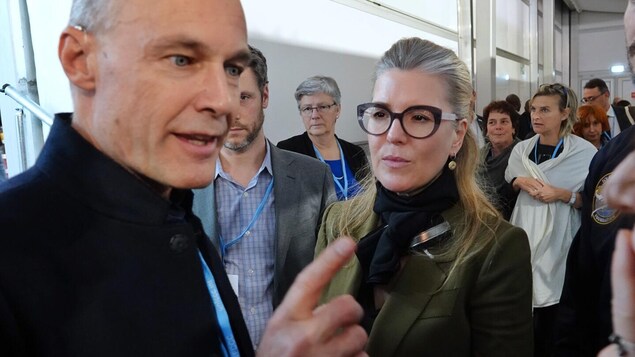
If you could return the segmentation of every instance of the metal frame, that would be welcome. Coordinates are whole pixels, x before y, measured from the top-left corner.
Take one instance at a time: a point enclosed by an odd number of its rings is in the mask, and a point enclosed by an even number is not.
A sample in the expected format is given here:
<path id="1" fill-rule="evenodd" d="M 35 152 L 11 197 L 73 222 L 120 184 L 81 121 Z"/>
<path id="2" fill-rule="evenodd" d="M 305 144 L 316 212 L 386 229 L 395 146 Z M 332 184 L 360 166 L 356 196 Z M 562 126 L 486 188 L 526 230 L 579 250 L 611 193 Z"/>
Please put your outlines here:
<path id="1" fill-rule="evenodd" d="M 22 95 L 22 94 L 9 84 L 4 84 L 0 90 L 0 93 L 3 93 L 13 99 L 18 103 L 31 112 L 45 124 L 52 126 L 54 121 L 53 116 L 45 111 L 36 103 L 29 98 Z"/>
<path id="2" fill-rule="evenodd" d="M 45 124 L 52 127 L 53 121 L 53 117 L 45 111 L 36 103 L 29 98 L 24 96 L 9 84 L 4 84 L 0 89 L 0 93 L 3 93 L 17 102 L 21 107 L 16 108 L 16 112 L 15 114 L 18 150 L 19 155 L 20 173 L 28 168 L 26 135 L 27 131 L 24 109 L 26 109 L 32 113 L 35 117 L 40 119 Z"/>

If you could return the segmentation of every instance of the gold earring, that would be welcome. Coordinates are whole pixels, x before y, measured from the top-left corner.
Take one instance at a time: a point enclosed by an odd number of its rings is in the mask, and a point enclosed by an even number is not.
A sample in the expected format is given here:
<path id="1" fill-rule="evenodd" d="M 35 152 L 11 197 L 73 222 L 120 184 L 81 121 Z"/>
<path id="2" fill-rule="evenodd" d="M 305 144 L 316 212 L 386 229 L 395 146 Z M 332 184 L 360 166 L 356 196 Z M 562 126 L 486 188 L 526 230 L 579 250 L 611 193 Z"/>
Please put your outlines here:
<path id="1" fill-rule="evenodd" d="M 456 155 L 454 154 L 453 153 L 450 157 L 450 160 L 448 164 L 448 169 L 452 171 L 456 170 L 457 164 L 454 159 L 455 159 Z"/>

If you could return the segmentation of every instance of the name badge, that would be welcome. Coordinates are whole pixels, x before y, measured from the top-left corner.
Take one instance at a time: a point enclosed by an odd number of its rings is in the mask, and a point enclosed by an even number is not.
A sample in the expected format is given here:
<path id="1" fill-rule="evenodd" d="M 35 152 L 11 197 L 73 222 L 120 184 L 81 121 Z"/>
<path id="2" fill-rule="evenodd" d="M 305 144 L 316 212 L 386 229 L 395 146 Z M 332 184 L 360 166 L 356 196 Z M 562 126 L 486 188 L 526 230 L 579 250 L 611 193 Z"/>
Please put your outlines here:
<path id="1" fill-rule="evenodd" d="M 237 297 L 238 295 L 239 297 L 239 276 L 236 274 L 230 274 L 226 275 L 228 276 L 230 283 Z"/>

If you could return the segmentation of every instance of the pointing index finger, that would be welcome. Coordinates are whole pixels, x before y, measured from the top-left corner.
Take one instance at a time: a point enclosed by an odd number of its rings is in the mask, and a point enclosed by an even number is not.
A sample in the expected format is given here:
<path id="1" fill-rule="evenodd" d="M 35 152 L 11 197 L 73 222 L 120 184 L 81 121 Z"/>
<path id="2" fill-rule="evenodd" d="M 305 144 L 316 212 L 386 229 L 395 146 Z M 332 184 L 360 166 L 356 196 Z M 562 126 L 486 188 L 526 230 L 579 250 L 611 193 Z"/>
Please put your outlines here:
<path id="1" fill-rule="evenodd" d="M 324 288 L 340 268 L 345 265 L 355 252 L 356 244 L 353 240 L 347 237 L 342 237 L 329 244 L 323 252 L 297 276 L 295 280 L 278 309 L 278 313 L 291 319 L 306 319 L 311 317 Z"/>

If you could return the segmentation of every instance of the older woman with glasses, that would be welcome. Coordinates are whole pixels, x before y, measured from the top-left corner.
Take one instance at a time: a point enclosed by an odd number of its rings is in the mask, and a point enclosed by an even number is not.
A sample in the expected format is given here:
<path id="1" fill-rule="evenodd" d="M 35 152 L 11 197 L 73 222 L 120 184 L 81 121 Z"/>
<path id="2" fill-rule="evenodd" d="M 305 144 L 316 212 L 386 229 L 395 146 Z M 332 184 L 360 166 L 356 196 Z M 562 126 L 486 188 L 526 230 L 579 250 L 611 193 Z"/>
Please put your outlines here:
<path id="1" fill-rule="evenodd" d="M 348 235 L 358 241 L 357 255 L 332 280 L 323 295 L 324 303 L 342 294 L 353 294 L 365 310 L 362 325 L 370 335 L 366 351 L 372 356 L 474 356 L 529 356 L 532 349 L 531 316 L 531 275 L 529 246 L 524 232 L 504 221 L 474 181 L 478 148 L 467 121 L 472 90 L 470 75 L 464 63 L 450 50 L 418 37 L 397 41 L 377 63 L 372 102 L 358 105 L 358 122 L 368 137 L 373 174 L 362 181 L 364 191 L 350 201 L 332 204 L 325 213 L 316 248 L 316 255 L 340 235 Z"/>
<path id="2" fill-rule="evenodd" d="M 574 91 L 561 84 L 542 85 L 531 100 L 530 109 L 533 129 L 537 135 L 516 145 L 513 150 L 506 170 L 505 177 L 519 194 L 510 222 L 526 231 L 528 235 L 532 252 L 535 356 L 550 356 L 553 351 L 553 328 L 564 281 L 566 257 L 574 235 L 580 226 L 581 189 L 588 172 L 590 162 L 597 150 L 587 141 L 570 133 L 576 120 L 577 100 Z"/>
<path id="3" fill-rule="evenodd" d="M 332 78 L 324 76 L 313 76 L 302 82 L 296 89 L 295 96 L 303 123 L 306 129 L 304 133 L 282 141 L 277 144 L 279 148 L 304 154 L 318 159 L 328 164 L 331 169 L 338 199 L 347 200 L 356 194 L 359 189 L 359 182 L 365 174 L 368 165 L 365 153 L 361 147 L 339 138 L 335 134 L 335 125 L 341 110 L 341 94 L 336 81 Z"/>

